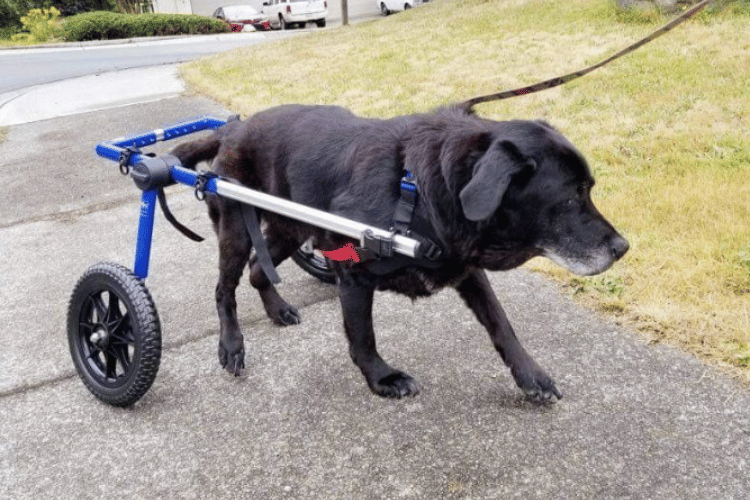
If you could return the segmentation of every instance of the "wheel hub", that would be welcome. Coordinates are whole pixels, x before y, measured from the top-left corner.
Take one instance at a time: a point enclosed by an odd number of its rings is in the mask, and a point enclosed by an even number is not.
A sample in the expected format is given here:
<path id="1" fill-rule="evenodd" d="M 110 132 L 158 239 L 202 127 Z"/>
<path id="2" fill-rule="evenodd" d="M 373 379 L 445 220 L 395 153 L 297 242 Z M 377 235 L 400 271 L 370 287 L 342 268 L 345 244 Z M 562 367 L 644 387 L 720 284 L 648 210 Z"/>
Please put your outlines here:
<path id="1" fill-rule="evenodd" d="M 108 347 L 110 335 L 106 327 L 102 324 L 98 324 L 92 333 L 89 339 L 91 343 L 97 347 L 102 350 L 106 349 Z"/>

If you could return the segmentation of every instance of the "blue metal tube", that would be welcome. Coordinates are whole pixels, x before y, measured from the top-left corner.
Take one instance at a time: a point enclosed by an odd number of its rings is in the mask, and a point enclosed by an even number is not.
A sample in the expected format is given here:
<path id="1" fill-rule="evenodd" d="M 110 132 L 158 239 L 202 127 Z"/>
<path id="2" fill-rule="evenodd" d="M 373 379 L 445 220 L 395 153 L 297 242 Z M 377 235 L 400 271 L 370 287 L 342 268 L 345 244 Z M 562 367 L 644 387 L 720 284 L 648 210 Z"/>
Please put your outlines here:
<path id="1" fill-rule="evenodd" d="M 164 141 L 205 130 L 216 129 L 226 124 L 226 120 L 209 115 L 205 115 L 187 120 L 160 129 L 99 143 L 96 147 L 96 153 L 100 156 L 113 161 L 118 161 L 122 153 L 129 147 L 139 148 L 148 146 L 160 141 Z M 134 165 L 140 161 L 140 155 L 134 153 L 129 165 Z"/>
<path id="2" fill-rule="evenodd" d="M 100 143 L 96 146 L 95 151 L 101 157 L 114 161 L 119 161 L 121 156 L 129 147 L 140 148 L 151 145 L 159 141 L 168 140 L 208 129 L 216 129 L 226 124 L 226 120 L 209 115 L 206 115 L 187 120 L 155 130 Z M 139 224 L 137 237 L 134 274 L 144 281 L 148 275 L 157 197 L 157 189 L 143 191 L 141 200 Z M 196 184 L 197 173 L 183 168 L 175 168 L 175 181 L 192 186 Z M 142 161 L 141 154 L 135 153 L 130 158 L 128 165 L 133 166 Z M 216 182 L 213 178 L 206 187 L 207 192 L 216 192 Z"/>
<path id="3" fill-rule="evenodd" d="M 152 189 L 143 192 L 141 200 L 139 224 L 137 237 L 134 273 L 140 280 L 145 280 L 148 275 L 152 239 L 157 195 L 157 189 Z"/>
<path id="4" fill-rule="evenodd" d="M 199 175 L 197 172 L 187 169 L 183 167 L 173 166 L 170 170 L 171 177 L 175 182 L 189 186 L 195 186 L 197 182 Z M 217 184 L 218 178 L 210 178 L 205 187 L 205 191 L 211 193 L 216 193 L 217 189 Z"/>

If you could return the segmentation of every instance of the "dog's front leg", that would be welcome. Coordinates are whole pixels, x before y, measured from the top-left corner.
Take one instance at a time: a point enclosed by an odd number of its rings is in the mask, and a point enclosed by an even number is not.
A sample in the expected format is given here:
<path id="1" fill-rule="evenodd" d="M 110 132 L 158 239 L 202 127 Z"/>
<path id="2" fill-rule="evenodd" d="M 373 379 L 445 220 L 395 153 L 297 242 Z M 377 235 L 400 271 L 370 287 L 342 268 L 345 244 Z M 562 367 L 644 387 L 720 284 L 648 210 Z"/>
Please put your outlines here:
<path id="1" fill-rule="evenodd" d="M 553 396 L 561 399 L 562 395 L 556 387 L 554 382 L 536 363 L 520 344 L 511 325 L 494 292 L 484 271 L 479 269 L 473 269 L 468 276 L 456 289 L 469 307 L 475 314 L 480 322 L 487 330 L 495 347 L 505 363 L 510 369 L 518 386 L 524 391 L 529 398 L 539 402 L 552 400 Z"/>
<path id="2" fill-rule="evenodd" d="M 419 392 L 419 388 L 413 378 L 407 374 L 391 367 L 382 359 L 377 351 L 372 320 L 372 310 L 374 295 L 374 288 L 370 286 L 339 282 L 339 292 L 344 320 L 344 326 L 349 344 L 350 354 L 352 359 L 362 372 L 370 388 L 375 394 L 386 397 L 400 398 L 406 396 L 416 396 Z"/>

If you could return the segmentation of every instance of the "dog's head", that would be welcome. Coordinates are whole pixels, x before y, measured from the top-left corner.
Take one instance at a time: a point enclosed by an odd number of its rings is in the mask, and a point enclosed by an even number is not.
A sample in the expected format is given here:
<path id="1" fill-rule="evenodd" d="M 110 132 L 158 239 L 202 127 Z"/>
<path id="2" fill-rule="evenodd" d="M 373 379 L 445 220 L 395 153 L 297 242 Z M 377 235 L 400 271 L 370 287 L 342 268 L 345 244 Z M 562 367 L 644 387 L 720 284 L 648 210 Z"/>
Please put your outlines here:
<path id="1" fill-rule="evenodd" d="M 479 266 L 495 270 L 511 268 L 536 255 L 545 256 L 576 274 L 589 275 L 603 272 L 626 253 L 629 247 L 628 243 L 599 212 L 589 196 L 595 181 L 586 162 L 573 145 L 551 126 L 543 122 L 512 121 L 500 122 L 475 143 L 484 143 L 483 153 L 473 164 L 470 178 L 457 189 L 458 200 L 464 217 L 482 233 L 474 253 Z"/>

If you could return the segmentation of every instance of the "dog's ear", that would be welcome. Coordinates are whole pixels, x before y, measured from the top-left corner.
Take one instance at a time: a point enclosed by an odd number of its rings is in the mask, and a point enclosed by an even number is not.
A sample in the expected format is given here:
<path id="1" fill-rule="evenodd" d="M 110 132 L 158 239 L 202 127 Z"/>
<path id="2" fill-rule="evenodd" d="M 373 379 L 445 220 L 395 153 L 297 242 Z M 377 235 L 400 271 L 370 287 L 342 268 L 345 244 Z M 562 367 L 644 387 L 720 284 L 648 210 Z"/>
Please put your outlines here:
<path id="1" fill-rule="evenodd" d="M 505 140 L 499 140 L 494 143 L 474 165 L 472 178 L 460 192 L 459 197 L 465 217 L 472 221 L 481 221 L 489 219 L 501 204 L 502 199 L 514 176 L 528 169 L 534 169 L 537 165 L 532 159 L 524 158 L 516 146 L 512 142 Z"/>
<path id="2" fill-rule="evenodd" d="M 487 151 L 492 144 L 493 138 L 489 132 L 468 131 L 467 133 L 450 135 L 443 144 L 440 153 L 441 170 L 448 187 L 452 193 L 458 193 L 460 189 L 466 182 L 471 170 L 476 163 Z"/>

